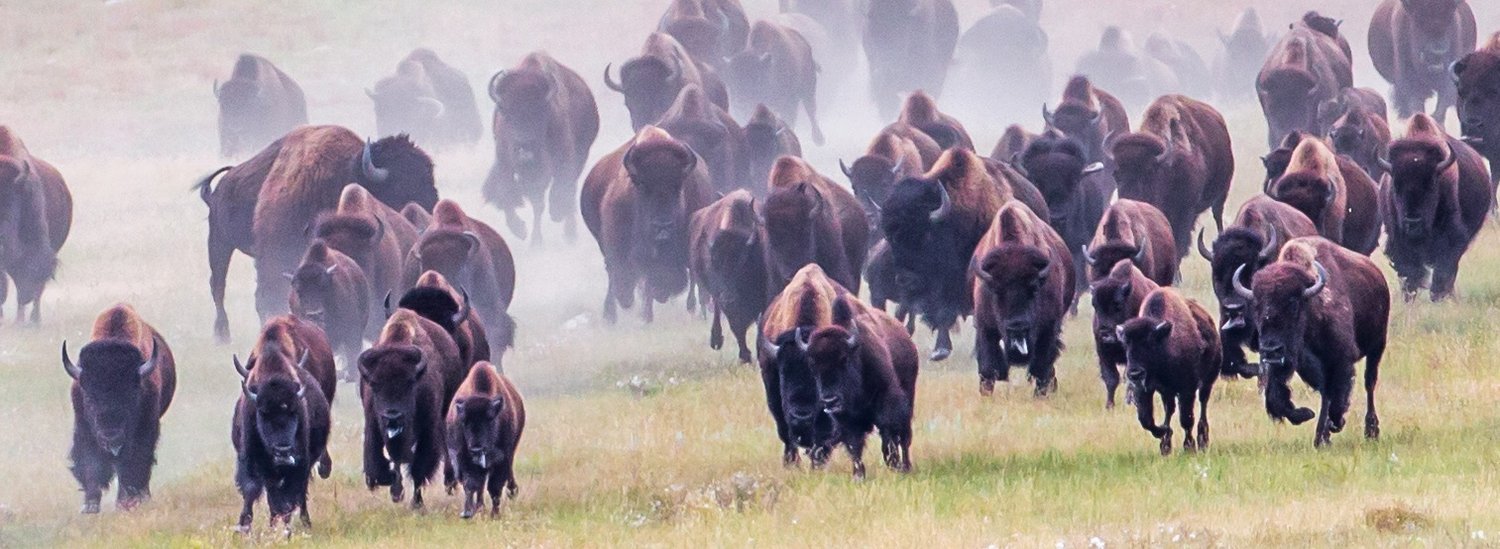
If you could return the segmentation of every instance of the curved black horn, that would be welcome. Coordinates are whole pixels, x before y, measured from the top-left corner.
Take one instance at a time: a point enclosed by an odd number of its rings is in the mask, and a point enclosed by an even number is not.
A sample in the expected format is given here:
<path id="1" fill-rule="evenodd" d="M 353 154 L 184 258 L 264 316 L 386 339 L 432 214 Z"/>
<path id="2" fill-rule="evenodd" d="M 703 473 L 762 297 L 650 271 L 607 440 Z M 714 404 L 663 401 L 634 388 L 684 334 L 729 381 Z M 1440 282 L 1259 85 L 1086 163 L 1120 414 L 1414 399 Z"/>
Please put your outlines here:
<path id="1" fill-rule="evenodd" d="M 987 285 L 995 286 L 995 281 L 991 275 L 980 267 L 976 259 L 971 258 L 970 267 L 971 270 L 980 281 Z"/>
<path id="2" fill-rule="evenodd" d="M 366 179 L 372 182 L 379 183 L 385 182 L 389 175 L 389 170 L 382 168 L 377 168 L 374 164 L 372 158 L 372 141 L 367 138 L 367 140 L 363 148 L 361 158 L 361 170 Z"/>
<path id="3" fill-rule="evenodd" d="M 810 347 L 810 333 L 803 327 L 797 327 L 794 332 L 794 338 L 800 351 L 806 353 Z"/>
<path id="4" fill-rule="evenodd" d="M 1457 160 L 1457 156 L 1451 146 L 1451 144 L 1445 144 L 1446 155 L 1444 159 L 1436 166 L 1435 171 L 1436 174 L 1441 174 L 1454 164 Z"/>
<path id="5" fill-rule="evenodd" d="M 494 74 L 487 85 L 489 97 L 498 105 L 500 101 L 500 97 L 498 93 L 497 86 L 500 80 L 503 78 L 507 71 L 505 70 L 500 70 Z"/>
<path id="6" fill-rule="evenodd" d="M 472 231 L 466 231 L 462 234 L 469 242 L 470 246 L 468 253 L 471 257 L 478 251 L 480 250 L 483 245 L 482 241 L 476 233 Z"/>
<path id="7" fill-rule="evenodd" d="M 848 336 L 845 342 L 848 347 L 852 348 L 857 347 L 860 334 L 859 327 L 857 321 L 851 320 L 848 330 Z"/>
<path id="8" fill-rule="evenodd" d="M 838 162 L 841 170 L 844 175 L 848 178 L 853 179 L 853 173 L 850 167 L 846 165 L 846 164 L 841 157 Z"/>
<path id="9" fill-rule="evenodd" d="M 1204 235 L 1204 229 L 1200 228 L 1197 237 L 1197 247 L 1198 251 L 1203 258 L 1211 262 L 1213 261 L 1213 253 L 1204 243 L 1203 237 Z"/>
<path id="10" fill-rule="evenodd" d="M 462 323 L 468 319 L 471 313 L 470 299 L 466 289 L 462 286 L 459 288 L 462 299 L 460 310 L 453 315 L 453 324 L 456 326 Z"/>
<path id="11" fill-rule="evenodd" d="M 391 306 L 391 292 L 387 291 L 384 297 L 383 304 L 387 320 L 391 317 L 393 313 Z"/>
<path id="12" fill-rule="evenodd" d="M 607 87 L 615 92 L 624 93 L 624 90 L 620 83 L 612 79 L 610 75 L 612 64 L 607 64 L 604 70 L 604 80 Z"/>
<path id="13" fill-rule="evenodd" d="M 1280 236 L 1279 231 L 1273 229 L 1269 229 L 1265 237 L 1266 243 L 1257 255 L 1262 261 L 1268 261 L 1273 258 L 1279 247 L 1279 240 Z"/>
<path id="14" fill-rule="evenodd" d="M 247 378 L 249 374 L 249 369 L 241 362 L 236 353 L 232 355 L 233 364 L 237 373 L 239 374 L 242 379 Z"/>
<path id="15" fill-rule="evenodd" d="M 153 337 L 151 356 L 138 366 L 137 371 L 138 376 L 143 377 L 150 374 L 156 368 L 160 344 Z"/>
<path id="16" fill-rule="evenodd" d="M 1137 235 L 1135 244 L 1137 249 L 1135 254 L 1132 257 L 1132 262 L 1138 265 L 1143 265 L 1147 248 L 1149 244 L 1149 238 L 1144 234 Z"/>
<path id="17" fill-rule="evenodd" d="M 1080 248 L 1084 258 L 1087 264 L 1091 266 L 1095 264 L 1097 260 L 1091 255 L 1088 244 L 1082 244 Z"/>
<path id="18" fill-rule="evenodd" d="M 950 196 L 945 185 L 940 181 L 935 182 L 938 188 L 940 196 L 940 205 L 928 215 L 931 222 L 939 222 L 947 218 L 951 213 L 953 206 Z"/>
<path id="19" fill-rule="evenodd" d="M 66 340 L 63 340 L 61 348 L 61 352 L 62 362 L 66 373 L 73 379 L 78 379 L 82 373 L 80 368 L 73 362 L 68 353 Z"/>

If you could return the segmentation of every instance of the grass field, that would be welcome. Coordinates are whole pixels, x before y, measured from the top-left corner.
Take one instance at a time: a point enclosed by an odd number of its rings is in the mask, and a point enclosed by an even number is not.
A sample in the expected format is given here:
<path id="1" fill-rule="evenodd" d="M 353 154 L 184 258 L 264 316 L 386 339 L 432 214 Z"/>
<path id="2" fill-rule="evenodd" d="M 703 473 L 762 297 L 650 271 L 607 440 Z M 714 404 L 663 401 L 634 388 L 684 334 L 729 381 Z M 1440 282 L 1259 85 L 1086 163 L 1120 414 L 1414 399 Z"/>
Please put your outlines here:
<path id="1" fill-rule="evenodd" d="M 1490 227 L 1465 258 L 1455 302 L 1396 304 L 1379 393 L 1384 438 L 1371 443 L 1351 429 L 1324 450 L 1312 449 L 1312 429 L 1269 422 L 1253 382 L 1221 382 L 1210 407 L 1214 445 L 1205 453 L 1162 458 L 1129 409 L 1104 412 L 1086 313 L 1067 322 L 1057 395 L 1038 402 L 1022 384 L 978 396 L 969 327 L 957 333 L 954 359 L 921 367 L 910 476 L 872 466 L 868 481 L 852 482 L 841 451 L 826 471 L 785 470 L 756 370 L 706 346 L 708 323 L 670 303 L 649 326 L 627 312 L 613 328 L 597 320 L 605 283 L 601 260 L 591 240 L 539 249 L 517 242 L 519 346 L 506 356 L 506 368 L 526 396 L 530 421 L 519 452 L 520 495 L 497 520 L 459 520 L 460 498 L 434 493 L 420 514 L 365 489 L 359 470 L 360 412 L 352 385 L 343 385 L 334 407 L 334 476 L 310 489 L 314 529 L 297 531 L 292 541 L 330 546 L 495 544 L 517 546 L 1234 546 L 1493 546 L 1500 542 L 1500 347 L 1500 230 Z M 269 55 L 304 85 L 313 120 L 373 131 L 368 102 L 360 93 L 415 45 L 431 45 L 478 82 L 538 46 L 573 64 L 596 89 L 605 120 L 595 157 L 626 140 L 628 127 L 620 99 L 597 84 L 604 63 L 628 58 L 661 9 L 659 0 L 462 0 L 427 9 L 405 2 L 127 0 L 105 3 L 0 2 L 0 123 L 9 125 L 64 173 L 76 197 L 74 230 L 37 327 L 15 325 L 8 307 L 0 334 L 0 546 L 231 546 L 245 543 L 231 528 L 239 507 L 228 428 L 238 383 L 229 353 L 247 351 L 256 329 L 251 264 L 239 255 L 230 276 L 231 347 L 213 344 L 204 247 L 206 210 L 187 186 L 219 164 L 211 87 L 242 49 Z M 79 492 L 65 465 L 72 418 L 57 346 L 65 338 L 81 346 L 97 311 L 120 300 L 131 303 L 166 336 L 178 358 L 179 393 L 165 419 L 151 503 L 125 514 L 107 502 L 101 516 L 78 516 Z M 1095 40 L 1102 21 L 1119 21 L 1141 34 L 1164 27 L 1206 47 L 1246 1 L 1049 1 L 1047 18 L 1060 68 Z M 829 145 L 807 150 L 815 165 L 833 174 L 839 157 L 852 157 L 880 125 L 852 82 L 825 110 Z M 489 162 L 488 140 L 478 146 L 435 152 L 440 190 L 498 227 L 499 213 L 480 204 L 478 187 Z M 1264 129 L 1258 107 L 1224 106 L 1237 146 L 1235 207 L 1258 188 Z M 1364 66 L 1363 27 L 1374 0 L 1325 0 L 1315 7 L 1343 18 Z M 1183 288 L 1211 305 L 1205 262 L 1193 255 L 1185 264 Z M 1279 1 L 1261 11 L 1278 26 L 1312 4 Z M 263 505 L 250 543 L 277 544 L 281 536 L 265 528 Z M 1486 1 L 1479 20 L 1495 30 L 1500 8 Z M 978 16 L 983 0 L 959 2 L 965 21 Z M 746 0 L 748 9 L 765 14 L 775 2 Z M 1317 399 L 1296 383 L 1299 404 Z M 919 329 L 918 346 L 931 347 L 931 333 Z M 997 135 L 975 135 L 986 149 Z"/>

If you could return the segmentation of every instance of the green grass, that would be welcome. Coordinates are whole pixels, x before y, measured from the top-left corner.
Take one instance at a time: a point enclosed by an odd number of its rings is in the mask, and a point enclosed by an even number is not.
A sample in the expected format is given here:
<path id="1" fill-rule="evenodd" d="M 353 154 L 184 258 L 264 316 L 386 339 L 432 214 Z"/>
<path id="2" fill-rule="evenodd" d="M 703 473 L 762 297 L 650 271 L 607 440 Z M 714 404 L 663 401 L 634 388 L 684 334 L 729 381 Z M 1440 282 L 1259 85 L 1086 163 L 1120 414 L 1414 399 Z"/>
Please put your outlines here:
<path id="1" fill-rule="evenodd" d="M 1002 386 L 991 399 L 978 396 L 969 326 L 961 328 L 952 360 L 921 366 L 913 451 L 916 471 L 904 477 L 872 464 L 869 480 L 854 483 L 841 451 L 826 470 L 785 469 L 756 371 L 706 347 L 707 323 L 671 302 L 648 327 L 628 312 L 616 328 L 599 325 L 603 264 L 592 241 L 540 250 L 517 244 L 519 339 L 505 366 L 526 396 L 530 421 L 519 452 L 520 495 L 497 520 L 460 521 L 458 499 L 434 491 L 419 514 L 364 489 L 359 467 L 360 412 L 352 387 L 343 384 L 334 407 L 333 478 L 311 486 L 313 529 L 295 532 L 292 542 L 337 546 L 500 544 L 515 546 L 1087 546 L 1095 538 L 1109 546 L 1492 546 L 1500 536 L 1500 384 L 1495 356 L 1500 356 L 1500 235 L 1489 227 L 1464 262 L 1456 302 L 1396 304 L 1378 398 L 1384 432 L 1380 441 L 1365 441 L 1355 429 L 1335 436 L 1332 448 L 1313 450 L 1312 429 L 1269 422 L 1252 382 L 1220 382 L 1210 406 L 1213 446 L 1203 454 L 1162 457 L 1129 408 L 1105 412 L 1085 313 L 1067 323 L 1058 394 L 1037 402 L 1026 385 Z M 604 63 L 626 58 L 660 10 L 657 0 L 492 3 L 469 0 L 426 10 L 404 2 L 205 2 L 129 0 L 110 6 L 33 1 L 0 6 L 0 75 L 0 117 L 65 174 L 76 195 L 75 225 L 39 327 L 15 326 L 9 310 L 0 330 L 0 546 L 224 546 L 280 543 L 281 535 L 264 528 L 264 506 L 248 541 L 230 529 L 239 509 L 228 437 L 230 407 L 239 390 L 228 355 L 247 351 L 255 331 L 250 262 L 237 256 L 230 278 L 229 304 L 235 343 L 213 345 L 204 251 L 205 209 L 186 186 L 218 164 L 210 86 L 241 48 L 268 54 L 304 84 L 314 119 L 369 131 L 374 126 L 361 91 L 417 43 L 433 46 L 478 81 L 531 48 L 546 47 L 595 83 Z M 77 516 L 80 494 L 65 465 L 71 415 L 57 351 L 62 338 L 81 346 L 95 313 L 118 301 L 130 302 L 167 337 L 178 357 L 179 392 L 165 420 L 152 501 L 134 512 Z M 1077 24 L 1078 33 L 1052 32 L 1059 68 L 1092 42 L 1104 20 L 1149 30 L 1166 18 L 1223 27 L 1245 1 L 1145 5 L 1087 0 L 1071 15 L 1061 1 L 1049 4 L 1049 25 Z M 878 128 L 855 83 L 823 110 L 831 144 L 807 150 L 811 161 L 828 172 Z M 499 214 L 480 203 L 478 186 L 488 165 L 487 144 L 436 153 L 441 191 L 498 227 Z M 1253 104 L 1224 108 L 1235 137 L 1238 168 L 1231 210 L 1258 188 L 1264 126 Z M 605 129 L 593 152 L 600 156 L 626 138 L 626 119 L 618 97 L 598 86 Z M 1327 0 L 1319 8 L 1346 17 L 1360 57 L 1367 0 Z M 1183 286 L 1191 296 L 1211 304 L 1205 263 L 1194 256 L 1186 262 Z M 1268 21 L 1282 21 L 1303 6 L 1261 6 Z M 997 137 L 976 120 L 981 149 Z M 967 21 L 985 2 L 960 2 Z M 917 345 L 930 348 L 931 334 L 921 329 Z M 1298 403 L 1316 402 L 1298 383 Z M 763 13 L 772 2 L 746 2 Z"/>

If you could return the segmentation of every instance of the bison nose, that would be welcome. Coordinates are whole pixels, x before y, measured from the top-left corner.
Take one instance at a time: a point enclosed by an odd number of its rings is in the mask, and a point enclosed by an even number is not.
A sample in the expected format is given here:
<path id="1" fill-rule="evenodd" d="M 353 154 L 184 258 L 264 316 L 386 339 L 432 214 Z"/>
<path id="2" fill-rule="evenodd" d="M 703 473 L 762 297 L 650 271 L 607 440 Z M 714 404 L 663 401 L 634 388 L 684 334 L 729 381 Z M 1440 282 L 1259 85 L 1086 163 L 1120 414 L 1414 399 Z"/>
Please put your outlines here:
<path id="1" fill-rule="evenodd" d="M 1418 236 L 1422 233 L 1423 229 L 1422 219 L 1417 217 L 1403 217 L 1401 224 L 1403 230 L 1408 233 L 1414 236 Z"/>
<path id="2" fill-rule="evenodd" d="M 381 418 L 389 422 L 393 422 L 401 420 L 405 414 L 398 410 L 385 410 L 381 412 Z"/>
<path id="3" fill-rule="evenodd" d="M 815 413 L 813 410 L 801 408 L 794 408 L 788 412 L 793 422 L 809 422 L 814 419 Z"/>
<path id="4" fill-rule="evenodd" d="M 835 395 L 835 396 L 822 397 L 822 403 L 825 411 L 829 413 L 836 413 L 841 410 L 841 398 Z"/>
<path id="5" fill-rule="evenodd" d="M 899 287 L 908 289 L 916 287 L 920 278 L 913 273 L 906 271 L 896 273 L 895 281 Z"/>

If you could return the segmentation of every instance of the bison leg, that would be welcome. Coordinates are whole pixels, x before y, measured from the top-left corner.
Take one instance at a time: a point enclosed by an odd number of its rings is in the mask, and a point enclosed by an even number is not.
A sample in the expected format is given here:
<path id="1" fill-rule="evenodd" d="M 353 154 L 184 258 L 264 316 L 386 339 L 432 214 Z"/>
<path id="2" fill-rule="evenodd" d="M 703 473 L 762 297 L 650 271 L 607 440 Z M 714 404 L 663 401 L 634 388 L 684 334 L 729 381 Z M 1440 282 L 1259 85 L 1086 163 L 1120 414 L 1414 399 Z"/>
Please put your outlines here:
<path id="1" fill-rule="evenodd" d="M 1330 414 L 1333 400 L 1337 398 L 1328 391 L 1324 391 L 1321 396 L 1321 401 L 1320 410 L 1317 417 L 1314 442 L 1315 447 L 1320 448 L 1324 447 L 1330 444 L 1331 434 L 1331 421 Z"/>
<path id="2" fill-rule="evenodd" d="M 488 485 L 492 488 L 497 475 L 488 475 L 488 483 L 485 474 L 474 474 L 470 472 L 465 472 L 463 482 L 463 503 L 459 518 L 468 519 L 473 517 L 483 503 L 483 496 Z M 493 495 L 498 491 L 491 488 L 490 493 Z"/>
<path id="3" fill-rule="evenodd" d="M 1037 348 L 1033 350 L 1028 367 L 1028 372 L 1034 381 L 1034 397 L 1039 398 L 1045 398 L 1056 389 L 1055 362 L 1058 356 L 1058 327 L 1045 325 L 1038 328 L 1034 344 Z"/>
<path id="4" fill-rule="evenodd" d="M 1160 427 L 1162 434 L 1160 437 L 1160 447 L 1161 455 L 1166 456 L 1171 454 L 1172 448 L 1172 431 L 1170 427 L 1171 423 L 1172 417 L 1176 411 L 1176 400 L 1164 392 L 1161 392 L 1164 416 L 1162 425 Z"/>
<path id="5" fill-rule="evenodd" d="M 1177 403 L 1180 410 L 1179 421 L 1184 433 L 1183 448 L 1185 452 L 1193 453 L 1198 450 L 1195 434 L 1194 391 L 1181 391 L 1176 396 Z"/>
<path id="6" fill-rule="evenodd" d="M 229 343 L 230 335 L 225 304 L 225 291 L 227 275 L 230 265 L 234 248 L 231 244 L 218 237 L 217 230 L 211 228 L 208 244 L 210 275 L 209 281 L 211 294 L 216 310 L 215 317 L 214 332 L 217 343 L 224 344 Z"/>
<path id="7" fill-rule="evenodd" d="M 1367 405 L 1365 420 L 1365 435 L 1367 439 L 1378 439 L 1380 434 L 1379 419 L 1376 410 L 1375 393 L 1378 382 L 1380 362 L 1383 356 L 1384 346 L 1383 342 L 1367 355 L 1364 374 L 1364 385 L 1366 393 Z"/>
<path id="8" fill-rule="evenodd" d="M 1008 366 L 1000 346 L 1000 336 L 998 330 L 985 326 L 981 323 L 975 328 L 975 351 L 977 360 L 980 395 L 987 396 L 992 394 L 995 381 L 1007 379 Z"/>
<path id="9" fill-rule="evenodd" d="M 310 514 L 307 503 L 306 486 L 304 485 L 298 497 L 299 517 L 303 527 L 309 529 L 312 527 L 312 522 L 310 518 Z"/>
<path id="10" fill-rule="evenodd" d="M 699 289 L 696 283 L 691 278 L 689 279 L 685 298 L 685 306 L 688 313 L 691 314 L 697 310 Z"/>
<path id="11" fill-rule="evenodd" d="M 710 348 L 714 350 L 721 350 L 723 343 L 723 337 L 721 321 L 721 314 L 722 316 L 721 306 L 718 300 L 714 299 L 712 305 L 712 320 L 710 336 Z"/>
<path id="12" fill-rule="evenodd" d="M 524 240 L 528 238 L 528 233 L 526 223 L 516 214 L 514 207 L 503 210 L 506 224 L 508 229 L 519 239 Z"/>
<path id="13" fill-rule="evenodd" d="M 544 242 L 542 227 L 543 227 L 543 218 L 545 207 L 543 196 L 539 195 L 530 200 L 532 206 L 533 220 L 532 232 L 533 242 L 533 247 L 541 247 Z"/>
<path id="14" fill-rule="evenodd" d="M 414 510 L 421 510 L 424 506 L 424 502 L 421 485 L 417 484 L 414 479 L 413 496 L 411 507 Z"/>
<path id="15" fill-rule="evenodd" d="M 253 523 L 253 508 L 254 504 L 260 497 L 263 491 L 263 487 L 259 482 L 251 481 L 241 483 L 240 488 L 243 500 L 243 504 L 237 529 L 244 534 L 248 534 L 251 530 Z"/>
<path id="16" fill-rule="evenodd" d="M 73 464 L 71 468 L 84 493 L 84 499 L 80 512 L 84 514 L 99 514 L 103 490 L 107 488 L 114 475 L 114 469 L 107 456 L 97 446 L 89 432 L 75 427 L 75 435 L 70 457 Z"/>
<path id="17" fill-rule="evenodd" d="M 1331 433 L 1338 433 L 1342 431 L 1346 423 L 1346 417 L 1350 404 L 1353 382 L 1353 364 L 1349 363 L 1348 368 L 1349 376 L 1340 375 L 1328 380 L 1324 393 L 1330 400 L 1329 409 L 1329 425 Z"/>
<path id="18" fill-rule="evenodd" d="M 852 469 L 852 478 L 855 480 L 861 480 L 865 479 L 866 469 L 863 459 L 863 455 L 866 438 L 866 433 L 856 433 L 851 431 L 845 438 L 844 444 L 853 464 Z"/>
<path id="19" fill-rule="evenodd" d="M 778 437 L 783 443 L 783 466 L 788 467 L 795 466 L 799 460 L 798 450 L 792 436 L 786 419 L 781 397 L 779 375 L 775 370 L 774 364 L 768 367 L 763 363 L 761 368 L 763 384 L 768 408 L 775 424 Z"/>
<path id="20" fill-rule="evenodd" d="M 802 105 L 808 114 L 812 140 L 815 145 L 822 146 L 825 142 L 825 138 L 817 118 L 816 89 L 816 75 L 810 80 L 801 100 Z M 791 112 L 795 114 L 795 107 Z"/>
<path id="21" fill-rule="evenodd" d="M 1201 385 L 1198 392 L 1199 413 L 1197 425 L 1197 445 L 1199 450 L 1207 450 L 1209 443 L 1209 423 L 1207 411 L 1213 388 L 1212 379 Z M 1191 402 L 1189 402 L 1186 409 L 1190 409 Z M 1187 429 L 1186 424 L 1183 429 Z"/>
<path id="22" fill-rule="evenodd" d="M 1452 296 L 1458 272 L 1460 253 L 1450 253 L 1451 257 L 1441 257 L 1434 266 L 1432 272 L 1432 281 L 1430 293 L 1430 300 L 1435 303 Z"/>
<path id="23" fill-rule="evenodd" d="M 1109 410 L 1115 406 L 1115 395 L 1120 382 L 1120 374 L 1117 365 L 1111 360 L 1101 357 L 1097 360 L 1101 379 L 1104 385 L 1106 393 L 1106 409 Z"/>
<path id="24" fill-rule="evenodd" d="M 1143 387 L 1136 390 L 1135 402 L 1139 424 L 1155 438 L 1159 439 L 1170 434 L 1170 430 L 1156 424 L 1154 419 L 1155 401 L 1153 392 Z"/>
<path id="25" fill-rule="evenodd" d="M 945 325 L 936 329 L 936 342 L 929 359 L 935 362 L 944 360 L 950 356 L 952 351 L 951 330 L 951 325 Z"/>

